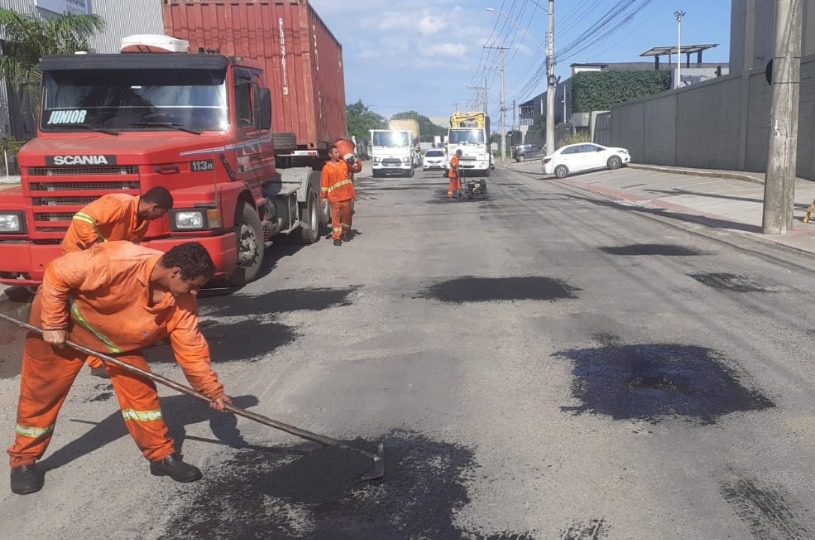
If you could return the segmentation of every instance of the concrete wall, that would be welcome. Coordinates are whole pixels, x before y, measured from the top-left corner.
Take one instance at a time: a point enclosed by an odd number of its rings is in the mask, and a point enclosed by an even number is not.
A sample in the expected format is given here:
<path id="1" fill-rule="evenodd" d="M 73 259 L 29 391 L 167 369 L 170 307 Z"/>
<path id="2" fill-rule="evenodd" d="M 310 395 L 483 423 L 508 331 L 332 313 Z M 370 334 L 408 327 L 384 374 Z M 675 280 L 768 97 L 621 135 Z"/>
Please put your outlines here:
<path id="1" fill-rule="evenodd" d="M 595 131 L 595 141 L 601 144 L 627 147 L 631 153 L 633 162 L 690 167 L 763 172 L 766 167 L 769 137 L 769 115 L 771 88 L 767 83 L 763 72 L 754 71 L 724 77 L 689 87 L 613 107 L 610 112 L 599 115 Z M 797 175 L 815 181 L 815 55 L 802 59 Z"/>

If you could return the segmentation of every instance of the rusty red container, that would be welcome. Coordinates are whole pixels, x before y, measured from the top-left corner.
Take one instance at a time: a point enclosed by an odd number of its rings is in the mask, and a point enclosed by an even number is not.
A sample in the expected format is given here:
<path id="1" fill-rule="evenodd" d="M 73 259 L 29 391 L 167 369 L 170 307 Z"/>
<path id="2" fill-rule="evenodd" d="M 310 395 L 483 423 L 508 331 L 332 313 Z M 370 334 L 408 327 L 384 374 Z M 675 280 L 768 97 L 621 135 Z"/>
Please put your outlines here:
<path id="1" fill-rule="evenodd" d="M 271 88 L 273 112 L 272 129 L 276 132 L 296 134 L 298 148 L 324 150 L 336 140 L 347 137 L 347 126 L 342 49 L 341 45 L 307 0 L 162 0 L 165 34 L 190 41 L 191 51 L 214 50 L 226 55 L 251 59 L 261 64 L 265 70 L 266 84 Z"/>

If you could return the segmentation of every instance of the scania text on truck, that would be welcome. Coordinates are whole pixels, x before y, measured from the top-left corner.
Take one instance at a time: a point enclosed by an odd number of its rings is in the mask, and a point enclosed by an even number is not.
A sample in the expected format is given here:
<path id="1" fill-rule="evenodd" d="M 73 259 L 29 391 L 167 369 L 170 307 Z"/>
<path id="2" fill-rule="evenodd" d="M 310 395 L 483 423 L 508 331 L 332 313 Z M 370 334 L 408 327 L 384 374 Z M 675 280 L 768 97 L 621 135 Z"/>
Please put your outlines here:
<path id="1" fill-rule="evenodd" d="M 258 277 L 266 243 L 277 235 L 297 235 L 303 243 L 316 242 L 325 219 L 319 204 L 320 187 L 317 148 L 307 155 L 315 162 L 292 168 L 292 150 L 276 154 L 272 126 L 272 94 L 266 84 L 262 67 L 256 62 L 218 54 L 188 54 L 188 42 L 161 36 L 142 36 L 146 43 L 129 43 L 123 50 L 171 51 L 48 57 L 41 60 L 42 94 L 37 136 L 20 150 L 21 186 L 0 192 L 0 283 L 34 286 L 41 282 L 46 265 L 60 254 L 60 243 L 76 211 L 106 193 L 140 194 L 159 184 L 170 190 L 176 203 L 167 218 L 151 222 L 143 244 L 165 251 L 180 243 L 193 240 L 204 244 L 216 265 L 216 279 L 238 284 Z"/>
<path id="2" fill-rule="evenodd" d="M 458 149 L 462 149 L 461 168 L 469 171 L 478 176 L 489 176 L 491 163 L 490 144 L 489 138 L 490 128 L 489 116 L 483 112 L 455 112 L 450 118 L 450 125 L 448 129 L 447 152 L 448 157 L 454 155 Z"/>
<path id="3" fill-rule="evenodd" d="M 393 130 L 370 130 L 371 146 L 371 162 L 374 177 L 381 177 L 391 174 L 412 177 L 414 173 L 414 146 L 412 140 L 412 131 L 403 129 Z"/>

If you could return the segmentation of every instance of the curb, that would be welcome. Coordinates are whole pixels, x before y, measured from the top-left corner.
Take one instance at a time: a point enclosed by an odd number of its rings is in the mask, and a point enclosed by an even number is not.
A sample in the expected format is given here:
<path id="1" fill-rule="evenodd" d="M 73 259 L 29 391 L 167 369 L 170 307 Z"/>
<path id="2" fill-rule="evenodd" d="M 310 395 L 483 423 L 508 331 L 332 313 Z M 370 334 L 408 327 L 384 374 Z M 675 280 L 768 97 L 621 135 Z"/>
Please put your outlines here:
<path id="1" fill-rule="evenodd" d="M 705 177 L 709 177 L 738 180 L 763 185 L 764 181 L 754 176 L 744 173 L 740 173 L 702 169 L 686 169 L 634 163 L 630 163 L 626 166 L 633 169 L 647 170 L 666 173 Z"/>

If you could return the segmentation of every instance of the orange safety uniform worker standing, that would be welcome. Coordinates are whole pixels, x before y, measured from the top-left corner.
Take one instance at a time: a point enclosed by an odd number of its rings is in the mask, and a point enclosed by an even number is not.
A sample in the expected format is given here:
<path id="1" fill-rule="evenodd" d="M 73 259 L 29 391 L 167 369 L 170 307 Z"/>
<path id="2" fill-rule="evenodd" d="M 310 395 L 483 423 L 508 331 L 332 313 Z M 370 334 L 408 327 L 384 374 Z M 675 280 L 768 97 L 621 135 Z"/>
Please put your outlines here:
<path id="1" fill-rule="evenodd" d="M 457 149 L 456 152 L 450 160 L 449 165 L 449 170 L 448 175 L 450 182 L 448 189 L 448 198 L 452 198 L 454 194 L 460 193 L 461 187 L 460 172 L 459 170 L 462 153 L 462 149 Z"/>
<path id="2" fill-rule="evenodd" d="M 87 249 L 98 243 L 109 241 L 122 240 L 138 243 L 142 240 L 151 221 L 162 218 L 173 206 L 173 197 L 166 188 L 157 186 L 139 197 L 123 194 L 111 194 L 103 196 L 86 206 L 74 215 L 70 226 L 61 244 L 63 254 Z M 88 363 L 96 375 L 105 377 L 106 373 L 103 368 L 103 361 L 94 357 L 89 357 Z"/>
<path id="3" fill-rule="evenodd" d="M 29 322 L 43 329 L 43 334 L 29 333 L 25 339 L 15 441 L 9 449 L 12 492 L 19 494 L 33 493 L 42 489 L 43 479 L 35 466 L 49 445 L 59 411 L 87 355 L 64 346 L 69 334 L 72 341 L 95 350 L 101 350 L 139 368 L 150 371 L 141 351 L 169 336 L 176 359 L 191 386 L 211 399 L 211 408 L 221 411 L 230 401 L 211 366 L 208 344 L 198 328 L 197 292 L 214 274 L 214 263 L 203 246 L 193 242 L 179 245 L 164 253 L 125 241 L 114 241 L 97 245 L 88 250 L 68 254 L 56 259 L 47 267 L 43 282 L 33 302 Z M 114 365 L 107 365 L 108 371 L 128 430 L 150 464 L 151 474 L 158 476 L 166 475 L 179 482 L 192 482 L 202 477 L 200 470 L 182 461 L 164 423 L 155 384 Z"/>
<path id="4" fill-rule="evenodd" d="M 329 153 L 330 159 L 323 167 L 321 179 L 321 199 L 329 201 L 331 210 L 333 242 L 335 246 L 341 246 L 343 240 L 350 240 L 352 222 L 353 202 L 356 197 L 356 193 L 351 174 L 362 171 L 362 162 L 352 159 L 346 160 L 340 159 L 340 153 L 337 147 L 332 145 Z"/>

